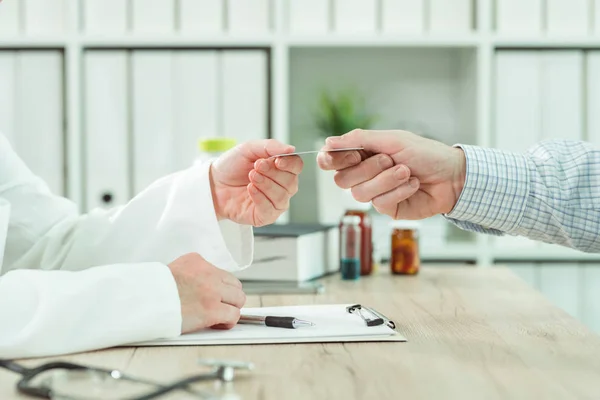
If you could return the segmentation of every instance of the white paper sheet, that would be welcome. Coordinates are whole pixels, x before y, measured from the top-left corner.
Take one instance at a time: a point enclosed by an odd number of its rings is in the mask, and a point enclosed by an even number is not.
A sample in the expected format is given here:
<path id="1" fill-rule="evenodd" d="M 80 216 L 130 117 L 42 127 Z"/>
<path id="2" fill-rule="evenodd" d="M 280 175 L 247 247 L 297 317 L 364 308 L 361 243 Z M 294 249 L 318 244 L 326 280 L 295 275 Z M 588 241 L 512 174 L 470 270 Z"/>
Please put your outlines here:
<path id="1" fill-rule="evenodd" d="M 361 341 L 406 341 L 405 337 L 385 325 L 368 327 L 360 316 L 356 314 L 349 314 L 345 308 L 351 304 L 339 304 L 335 305 L 320 305 L 298 306 L 251 308 L 242 309 L 242 314 L 266 316 L 288 316 L 313 322 L 316 326 L 296 329 L 275 328 L 257 325 L 243 325 L 239 324 L 231 330 L 207 330 L 174 338 L 133 344 L 137 346 L 211 345 L 252 344 L 300 343 L 344 342 Z"/>

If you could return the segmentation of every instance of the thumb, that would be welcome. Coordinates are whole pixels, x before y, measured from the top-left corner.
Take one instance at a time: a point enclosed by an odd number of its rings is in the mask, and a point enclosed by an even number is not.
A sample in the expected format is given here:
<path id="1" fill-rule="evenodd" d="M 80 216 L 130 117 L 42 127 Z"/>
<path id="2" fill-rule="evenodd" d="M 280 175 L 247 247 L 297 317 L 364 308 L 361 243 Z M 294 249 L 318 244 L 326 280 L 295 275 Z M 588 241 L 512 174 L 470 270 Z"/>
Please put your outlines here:
<path id="1" fill-rule="evenodd" d="M 403 135 L 397 131 L 380 131 L 356 129 L 341 136 L 327 138 L 326 143 L 326 147 L 330 149 L 336 149 L 353 147 L 362 148 L 368 152 L 389 154 L 394 153 L 400 150 Z"/>

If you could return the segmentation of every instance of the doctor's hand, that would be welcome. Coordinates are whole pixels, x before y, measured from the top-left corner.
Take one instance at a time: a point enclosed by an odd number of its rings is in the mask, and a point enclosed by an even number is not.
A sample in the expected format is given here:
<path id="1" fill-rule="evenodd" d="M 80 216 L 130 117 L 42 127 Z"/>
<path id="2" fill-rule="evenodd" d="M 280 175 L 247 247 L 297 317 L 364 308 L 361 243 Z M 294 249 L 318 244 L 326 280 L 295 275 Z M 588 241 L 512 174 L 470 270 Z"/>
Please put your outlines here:
<path id="1" fill-rule="evenodd" d="M 332 137 L 327 139 L 325 148 L 330 149 L 349 147 L 363 147 L 365 151 L 357 151 L 334 153 L 320 153 L 317 158 L 318 164 L 323 170 L 336 170 L 335 181 L 341 188 L 351 189 L 354 198 L 361 202 L 371 202 L 376 210 L 395 219 L 421 219 L 442 213 L 449 213 L 454 207 L 462 191 L 466 173 L 466 160 L 462 150 L 404 131 L 377 131 L 355 130 L 340 137 Z"/>
<path id="2" fill-rule="evenodd" d="M 298 191 L 298 177 L 303 167 L 303 162 L 299 156 L 291 156 L 279 158 L 268 158 L 273 155 L 289 153 L 294 152 L 294 147 L 271 139 L 249 142 L 239 145 L 224 154 L 211 165 L 211 181 L 215 210 L 219 219 L 228 219 L 240 224 L 262 226 L 273 223 L 285 211 L 289 208 L 290 198 Z"/>
<path id="3" fill-rule="evenodd" d="M 246 299 L 241 282 L 230 273 L 219 269 L 206 261 L 203 257 L 196 253 L 192 253 L 180 257 L 168 265 L 176 281 L 181 304 L 182 322 L 182 333 L 187 333 L 209 328 L 232 329 L 240 319 L 240 309 L 244 306 Z"/>

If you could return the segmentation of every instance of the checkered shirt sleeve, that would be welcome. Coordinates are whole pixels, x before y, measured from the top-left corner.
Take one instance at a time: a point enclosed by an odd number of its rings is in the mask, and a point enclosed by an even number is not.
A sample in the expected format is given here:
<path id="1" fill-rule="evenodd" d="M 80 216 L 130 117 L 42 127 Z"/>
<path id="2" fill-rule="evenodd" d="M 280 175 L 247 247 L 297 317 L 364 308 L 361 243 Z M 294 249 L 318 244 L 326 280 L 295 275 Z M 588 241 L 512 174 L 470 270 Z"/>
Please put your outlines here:
<path id="1" fill-rule="evenodd" d="M 567 246 L 586 252 L 600 252 L 600 150 L 589 143 L 563 140 L 543 141 L 524 154 L 464 145 L 458 145 L 466 154 L 466 181 L 459 199 L 453 210 L 444 216 L 462 229 L 501 236 L 505 234 L 524 236 L 535 240 Z"/>

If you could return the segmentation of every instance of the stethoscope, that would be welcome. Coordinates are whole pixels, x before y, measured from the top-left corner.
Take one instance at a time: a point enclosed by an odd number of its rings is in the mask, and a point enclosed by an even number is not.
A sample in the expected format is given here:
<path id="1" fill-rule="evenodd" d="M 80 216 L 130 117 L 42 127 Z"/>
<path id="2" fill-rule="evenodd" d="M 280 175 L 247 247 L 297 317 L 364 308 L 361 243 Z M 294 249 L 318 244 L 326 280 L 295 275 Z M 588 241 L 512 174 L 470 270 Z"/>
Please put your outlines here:
<path id="1" fill-rule="evenodd" d="M 200 398 L 206 399 L 238 398 L 233 392 L 224 396 L 211 394 L 204 391 L 193 390 L 188 386 L 202 382 L 214 381 L 218 385 L 227 384 L 233 381 L 238 370 L 254 370 L 254 364 L 246 362 L 209 359 L 198 359 L 198 365 L 212 367 L 212 371 L 202 374 L 197 374 L 168 385 L 164 385 L 130 376 L 118 370 L 110 370 L 63 362 L 52 362 L 33 368 L 27 368 L 11 360 L 0 359 L 0 367 L 22 375 L 17 384 L 17 388 L 20 393 L 39 398 L 51 399 L 55 398 L 56 393 L 53 385 L 48 386 L 35 383 L 36 378 L 43 374 L 53 370 L 96 373 L 115 381 L 124 380 L 145 384 L 152 384 L 155 388 L 152 392 L 130 400 L 148 400 L 160 398 L 167 393 L 178 390 L 183 390 Z"/>

